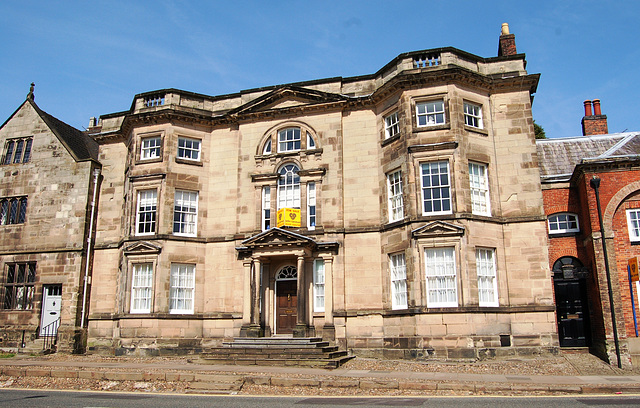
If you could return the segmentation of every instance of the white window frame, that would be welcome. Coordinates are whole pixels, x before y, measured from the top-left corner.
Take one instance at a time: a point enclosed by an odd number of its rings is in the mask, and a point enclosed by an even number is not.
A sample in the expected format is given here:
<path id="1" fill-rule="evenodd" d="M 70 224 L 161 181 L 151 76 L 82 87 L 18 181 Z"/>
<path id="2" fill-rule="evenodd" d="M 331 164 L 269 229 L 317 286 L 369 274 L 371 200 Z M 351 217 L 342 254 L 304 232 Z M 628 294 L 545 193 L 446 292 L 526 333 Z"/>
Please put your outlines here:
<path id="1" fill-rule="evenodd" d="M 198 206 L 198 192 L 193 192 L 180 190 L 176 190 L 174 197 L 173 226 L 173 234 L 181 236 L 197 236 Z M 175 218 L 179 215 L 178 222 Z M 176 226 L 179 226 L 178 231 L 176 231 Z"/>
<path id="2" fill-rule="evenodd" d="M 477 278 L 479 302 L 479 306 L 484 307 L 495 307 L 499 306 L 497 279 L 497 272 L 495 254 L 495 249 L 481 248 L 476 248 L 476 264 Z"/>
<path id="3" fill-rule="evenodd" d="M 424 162 L 420 164 L 420 177 L 422 205 L 422 215 L 427 215 L 452 214 L 452 190 L 450 172 L 450 166 L 447 160 L 440 161 Z M 431 209 L 427 211 L 426 204 L 431 203 Z M 437 177 L 437 185 L 433 186 L 434 177 Z M 429 173 L 425 175 L 425 168 L 429 168 Z M 442 172 L 443 168 L 444 164 L 446 172 Z M 436 211 L 437 204 L 441 207 Z M 446 175 L 446 180 L 442 180 L 444 175 Z M 425 181 L 430 182 L 426 185 Z"/>
<path id="4" fill-rule="evenodd" d="M 316 144 L 315 140 L 309 131 L 306 132 L 307 140 L 307 149 L 314 149 L 316 148 Z"/>
<path id="5" fill-rule="evenodd" d="M 396 111 L 384 117 L 385 131 L 385 139 L 391 138 L 399 134 L 400 132 L 399 124 L 398 111 Z"/>
<path id="6" fill-rule="evenodd" d="M 130 313 L 151 313 L 153 295 L 153 263 L 138 263 L 132 265 L 131 296 L 131 300 Z"/>
<path id="7" fill-rule="evenodd" d="M 278 153 L 287 152 L 295 152 L 301 150 L 301 139 L 302 129 L 299 127 L 289 127 L 282 129 L 277 132 L 278 144 Z"/>
<path id="8" fill-rule="evenodd" d="M 271 228 L 271 186 L 263 186 L 262 189 L 262 200 L 261 223 L 261 228 L 263 232 Z"/>
<path id="9" fill-rule="evenodd" d="M 270 137 L 265 144 L 263 150 L 263 155 L 267 155 L 272 153 L 272 141 Z"/>
<path id="10" fill-rule="evenodd" d="M 169 313 L 174 314 L 194 314 L 195 275 L 196 264 L 187 264 L 171 263 L 170 285 L 169 308 Z"/>
<path id="11" fill-rule="evenodd" d="M 314 312 L 325 312 L 325 263 L 323 259 L 315 259 L 313 265 L 313 308 Z"/>
<path id="12" fill-rule="evenodd" d="M 478 215 L 490 216 L 491 214 L 488 174 L 488 165 L 480 163 L 469 162 L 469 172 L 470 192 L 472 208 L 472 213 Z"/>
<path id="13" fill-rule="evenodd" d="M 161 154 L 161 150 L 162 142 L 161 136 L 151 136 L 147 137 L 142 137 L 140 144 L 140 160 L 149 160 L 159 158 Z"/>
<path id="14" fill-rule="evenodd" d="M 549 234 L 551 235 L 567 233 L 576 233 L 580 231 L 580 228 L 577 214 L 573 213 L 563 212 L 565 213 L 558 213 L 548 216 L 548 224 Z M 575 227 L 569 226 L 573 223 L 575 223 Z"/>
<path id="15" fill-rule="evenodd" d="M 403 192 L 402 173 L 400 169 L 387 175 L 388 206 L 389 222 L 401 220 L 404 218 Z"/>
<path id="16" fill-rule="evenodd" d="M 454 247 L 440 247 L 436 248 L 425 248 L 424 252 L 427 301 L 427 308 L 442 307 L 458 307 L 457 273 L 455 255 L 456 252 Z"/>
<path id="17" fill-rule="evenodd" d="M 157 225 L 157 189 L 147 189 L 145 190 L 139 190 L 137 194 L 136 220 L 135 229 L 135 236 L 153 235 L 156 233 Z M 151 230 L 141 232 L 140 228 L 144 226 L 150 226 L 150 228 L 143 228 L 144 230 L 149 229 Z M 151 220 L 147 219 L 146 215 L 150 215 L 152 218 Z"/>
<path id="18" fill-rule="evenodd" d="M 465 125 L 471 127 L 479 129 L 483 129 L 483 125 L 482 106 L 480 105 L 468 102 L 464 102 L 463 106 L 464 110 L 464 119 Z"/>
<path id="19" fill-rule="evenodd" d="M 442 125 L 446 123 L 446 116 L 444 100 L 440 99 L 438 100 L 424 101 L 416 103 L 416 123 L 417 127 L 425 127 Z"/>
<path id="20" fill-rule="evenodd" d="M 317 200 L 316 191 L 316 182 L 308 182 L 307 185 L 307 230 L 315 230 L 317 221 L 317 208 L 316 204 Z"/>
<path id="21" fill-rule="evenodd" d="M 631 242 L 640 242 L 640 209 L 627 209 L 626 213 L 627 215 L 627 222 L 629 234 L 629 238 Z"/>
<path id="22" fill-rule="evenodd" d="M 392 310 L 407 309 L 408 307 L 408 302 L 407 279 L 405 253 L 399 253 L 397 254 L 391 254 L 389 258 L 390 271 L 391 289 Z"/>
<path id="23" fill-rule="evenodd" d="M 191 161 L 200 161 L 201 153 L 201 140 L 187 137 L 180 136 L 178 139 L 178 147 L 177 151 L 176 156 L 179 159 Z"/>
<path id="24" fill-rule="evenodd" d="M 277 190 L 278 210 L 282 208 L 293 208 L 300 209 L 300 177 L 298 173 L 300 169 L 295 163 L 289 163 L 282 166 L 279 171 L 279 176 Z"/>

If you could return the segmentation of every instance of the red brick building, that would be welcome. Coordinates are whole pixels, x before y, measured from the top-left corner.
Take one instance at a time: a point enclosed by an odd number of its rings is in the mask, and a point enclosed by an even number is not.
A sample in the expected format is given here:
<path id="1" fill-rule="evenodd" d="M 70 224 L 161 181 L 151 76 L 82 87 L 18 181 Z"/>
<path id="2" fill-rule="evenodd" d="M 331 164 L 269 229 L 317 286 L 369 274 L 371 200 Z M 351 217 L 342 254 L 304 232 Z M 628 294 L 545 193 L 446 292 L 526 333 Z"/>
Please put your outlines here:
<path id="1" fill-rule="evenodd" d="M 640 256 L 640 132 L 607 134 L 607 117 L 601 113 L 599 100 L 585 101 L 585 116 L 582 120 L 583 137 L 537 140 L 537 147 L 540 166 L 545 211 L 548 221 L 550 265 L 553 275 L 560 347 L 589 347 L 591 352 L 614 364 L 618 364 L 618 355 L 621 365 L 640 364 L 640 347 L 634 315 L 639 315 L 638 300 L 639 285 L 636 281 L 630 285 L 627 267 L 629 258 Z M 606 249 L 602 244 L 603 229 Z M 598 199 L 600 204 L 601 218 L 598 210 Z"/>

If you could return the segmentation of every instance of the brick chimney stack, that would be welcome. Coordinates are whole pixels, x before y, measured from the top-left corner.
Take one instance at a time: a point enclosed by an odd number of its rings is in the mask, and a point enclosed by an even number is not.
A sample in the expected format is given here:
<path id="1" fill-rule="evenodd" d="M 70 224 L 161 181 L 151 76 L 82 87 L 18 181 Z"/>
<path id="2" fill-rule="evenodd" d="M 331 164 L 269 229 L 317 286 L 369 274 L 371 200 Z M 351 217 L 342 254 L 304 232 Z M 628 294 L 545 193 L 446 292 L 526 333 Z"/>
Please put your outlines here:
<path id="1" fill-rule="evenodd" d="M 515 35 L 509 33 L 509 28 L 508 23 L 503 23 L 501 33 L 499 40 L 498 56 L 508 56 L 517 54 L 515 40 Z"/>
<path id="2" fill-rule="evenodd" d="M 593 101 L 589 100 L 584 101 L 585 116 L 583 117 L 581 122 L 582 124 L 583 136 L 608 134 L 608 127 L 606 115 L 602 115 L 601 111 L 600 100 L 595 98 Z M 592 111 L 592 104 L 593 106 L 593 114 Z"/>

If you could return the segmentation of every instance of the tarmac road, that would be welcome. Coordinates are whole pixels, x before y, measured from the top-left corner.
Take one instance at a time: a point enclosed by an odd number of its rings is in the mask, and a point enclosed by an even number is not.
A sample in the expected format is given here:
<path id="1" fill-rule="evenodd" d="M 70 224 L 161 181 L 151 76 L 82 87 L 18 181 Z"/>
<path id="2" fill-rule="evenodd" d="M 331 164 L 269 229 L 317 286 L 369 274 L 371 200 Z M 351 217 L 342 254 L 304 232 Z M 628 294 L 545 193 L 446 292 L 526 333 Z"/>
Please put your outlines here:
<path id="1" fill-rule="evenodd" d="M 603 407 L 640 406 L 640 395 L 532 397 L 438 397 L 305 397 L 261 396 L 257 397 L 237 396 L 226 396 L 130 393 L 35 390 L 23 390 L 5 389 L 0 391 L 0 407 L 62 407 L 66 408 L 81 407 L 133 407 L 148 408 L 183 407 L 212 407 L 229 408 L 250 407 L 273 408 L 302 407 L 417 407 L 458 408 L 475 407 L 512 408 L 515 404 L 518 408 L 557 407 L 569 408 L 578 407 Z"/>

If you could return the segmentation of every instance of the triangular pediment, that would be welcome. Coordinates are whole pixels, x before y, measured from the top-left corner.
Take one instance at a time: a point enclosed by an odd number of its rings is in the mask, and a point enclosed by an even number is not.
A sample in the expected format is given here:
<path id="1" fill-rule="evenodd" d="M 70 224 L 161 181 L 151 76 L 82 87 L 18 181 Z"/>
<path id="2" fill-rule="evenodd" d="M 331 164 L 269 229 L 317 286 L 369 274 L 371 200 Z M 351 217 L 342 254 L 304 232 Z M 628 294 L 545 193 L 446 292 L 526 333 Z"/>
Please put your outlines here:
<path id="1" fill-rule="evenodd" d="M 141 241 L 130 244 L 125 247 L 124 252 L 126 255 L 137 255 L 156 254 L 160 253 L 163 248 L 159 246 L 145 241 Z"/>
<path id="2" fill-rule="evenodd" d="M 306 88 L 291 86 L 282 86 L 243 105 L 231 112 L 234 114 L 248 114 L 287 109 L 313 106 L 326 104 L 339 103 L 347 100 L 344 96 L 336 94 L 324 92 Z"/>
<path id="3" fill-rule="evenodd" d="M 465 229 L 464 227 L 441 221 L 433 221 L 417 229 L 412 231 L 413 238 L 432 238 L 437 237 L 456 236 L 460 236 L 464 235 Z"/>
<path id="4" fill-rule="evenodd" d="M 273 228 L 252 237 L 242 242 L 243 245 L 247 248 L 285 247 L 300 247 L 315 246 L 315 241 L 308 237 L 279 228 Z"/>

